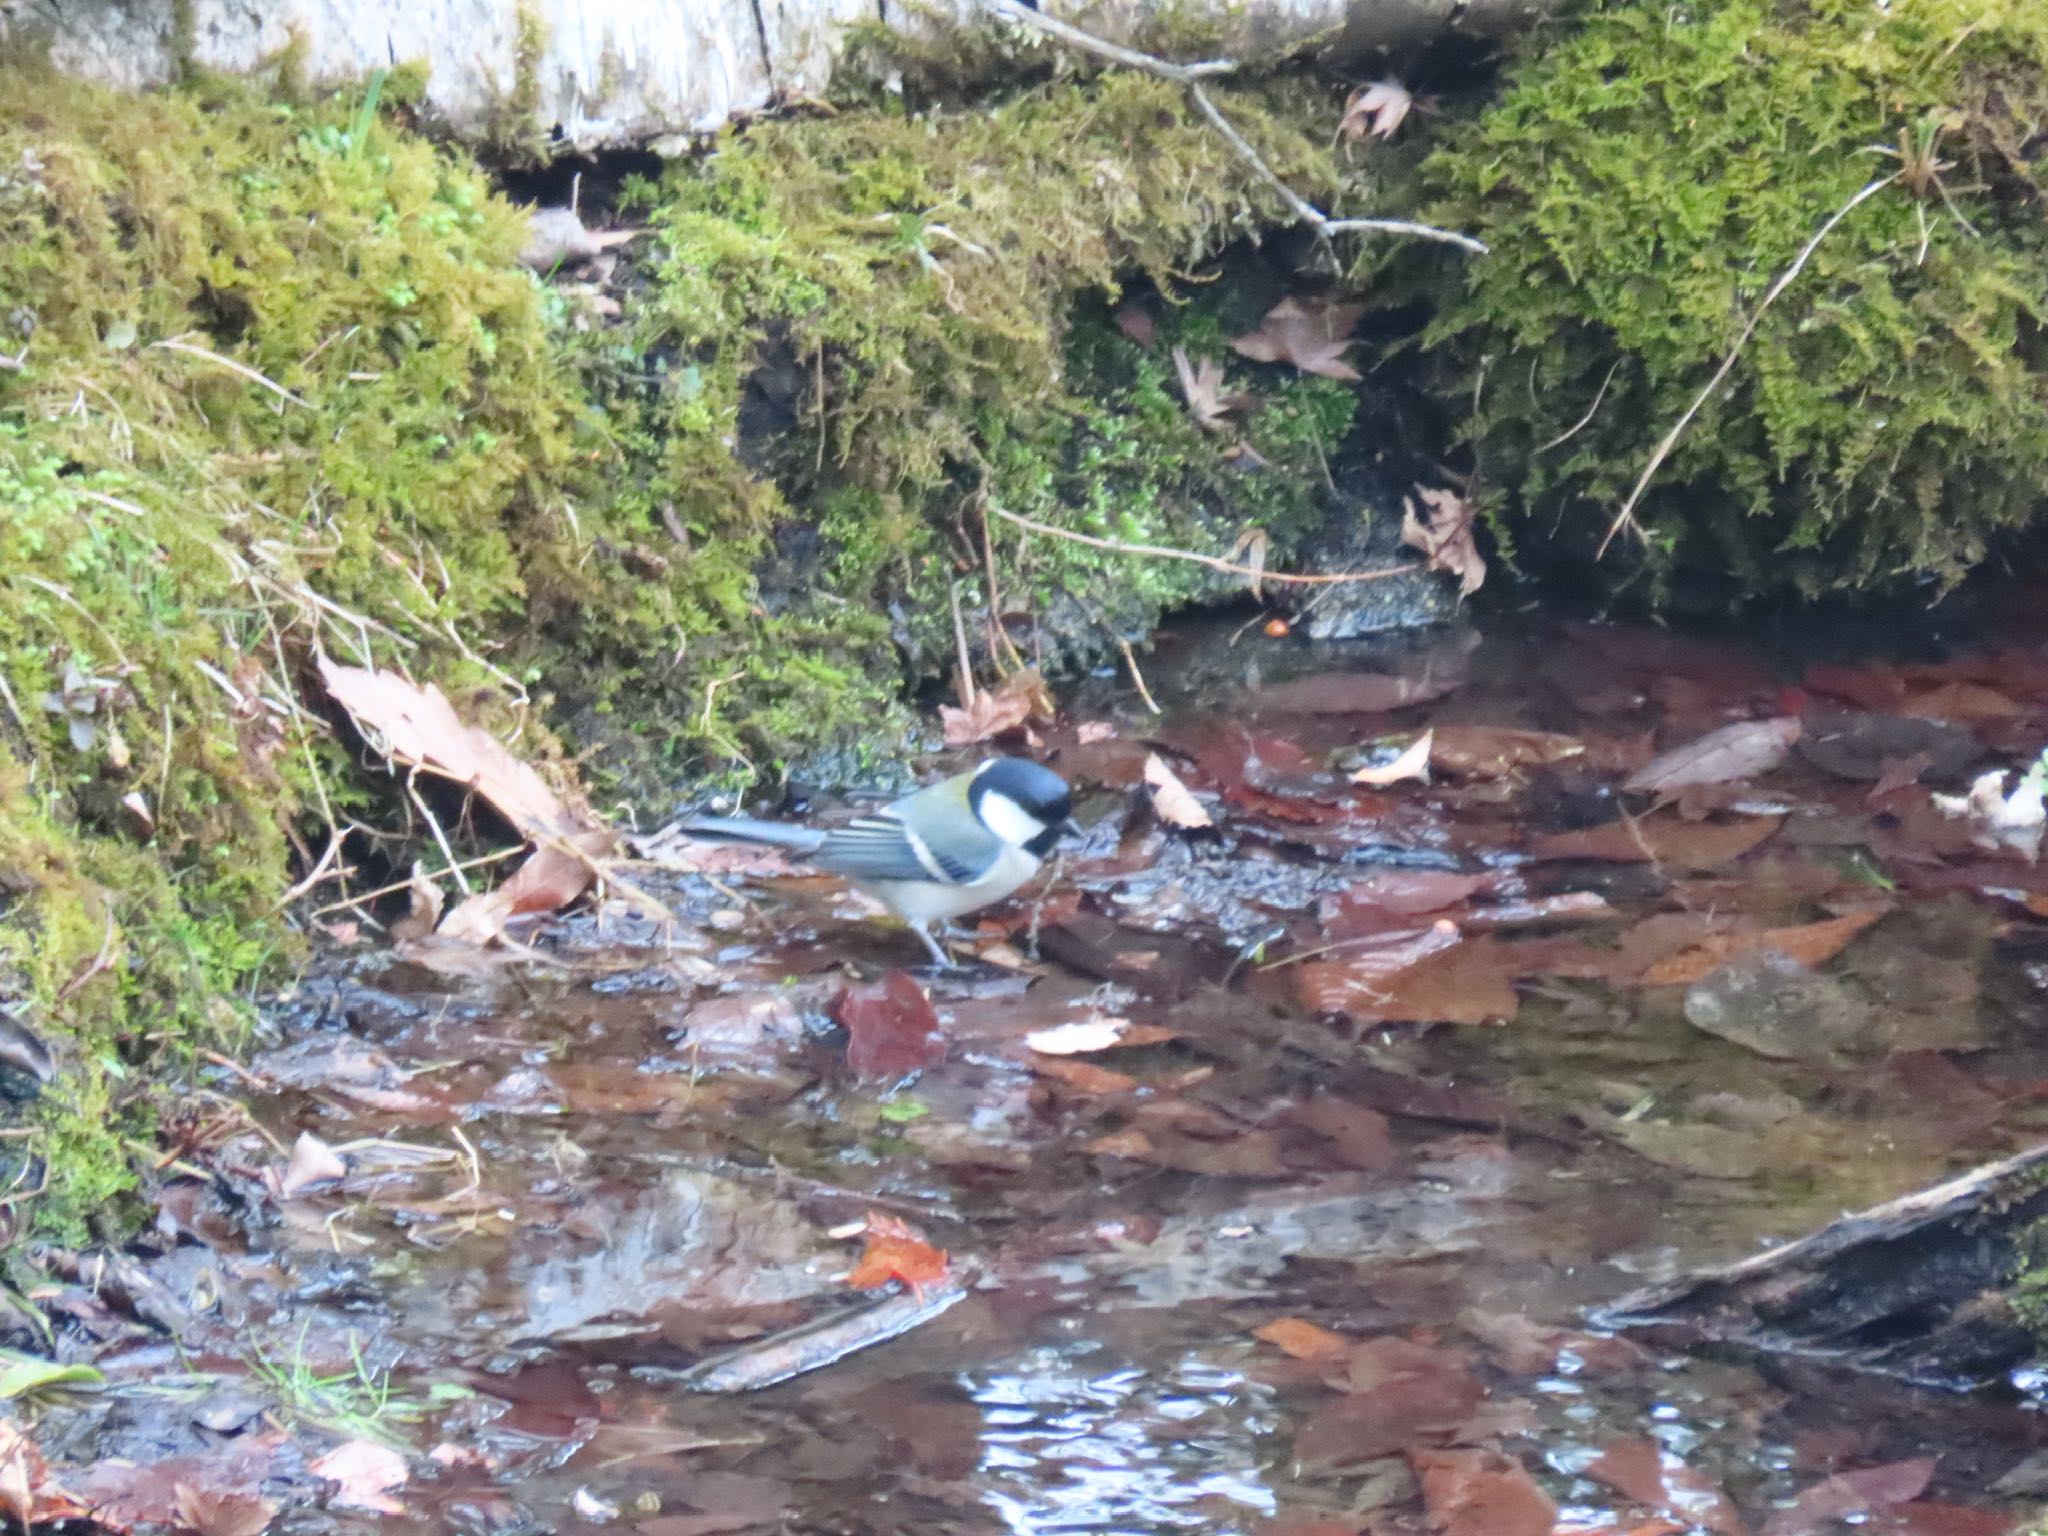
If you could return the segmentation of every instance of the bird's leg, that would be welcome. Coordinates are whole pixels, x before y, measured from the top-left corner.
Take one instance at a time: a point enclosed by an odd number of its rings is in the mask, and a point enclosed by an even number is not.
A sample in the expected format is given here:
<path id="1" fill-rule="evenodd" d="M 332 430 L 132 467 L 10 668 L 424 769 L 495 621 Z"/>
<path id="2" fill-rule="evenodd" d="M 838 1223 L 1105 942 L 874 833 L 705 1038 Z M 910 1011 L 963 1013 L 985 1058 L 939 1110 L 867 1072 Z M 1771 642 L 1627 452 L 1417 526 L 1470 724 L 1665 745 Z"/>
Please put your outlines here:
<path id="1" fill-rule="evenodd" d="M 912 929 L 924 944 L 937 966 L 942 969 L 951 970 L 959 968 L 958 963 L 939 943 L 933 936 L 925 924 L 911 924 Z"/>

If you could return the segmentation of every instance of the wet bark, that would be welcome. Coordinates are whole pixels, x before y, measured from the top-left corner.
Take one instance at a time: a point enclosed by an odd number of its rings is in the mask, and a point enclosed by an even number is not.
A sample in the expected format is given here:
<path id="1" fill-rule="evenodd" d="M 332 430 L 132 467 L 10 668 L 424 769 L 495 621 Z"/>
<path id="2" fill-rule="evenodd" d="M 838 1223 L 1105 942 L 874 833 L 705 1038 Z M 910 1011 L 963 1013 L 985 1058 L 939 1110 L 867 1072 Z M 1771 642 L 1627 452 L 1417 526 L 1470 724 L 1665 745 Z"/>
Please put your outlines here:
<path id="1" fill-rule="evenodd" d="M 1799 1241 L 1724 1267 L 1699 1270 L 1622 1297 L 1597 1316 L 1604 1326 L 1671 1333 L 1682 1342 L 1726 1344 L 1873 1371 L 1921 1385 L 1963 1390 L 2008 1381 L 2048 1356 L 2039 1329 L 2048 1312 L 2048 1244 L 2041 1227 L 2048 1214 L 2048 1146 L 2042 1146 L 1944 1183 L 1835 1221 Z"/>

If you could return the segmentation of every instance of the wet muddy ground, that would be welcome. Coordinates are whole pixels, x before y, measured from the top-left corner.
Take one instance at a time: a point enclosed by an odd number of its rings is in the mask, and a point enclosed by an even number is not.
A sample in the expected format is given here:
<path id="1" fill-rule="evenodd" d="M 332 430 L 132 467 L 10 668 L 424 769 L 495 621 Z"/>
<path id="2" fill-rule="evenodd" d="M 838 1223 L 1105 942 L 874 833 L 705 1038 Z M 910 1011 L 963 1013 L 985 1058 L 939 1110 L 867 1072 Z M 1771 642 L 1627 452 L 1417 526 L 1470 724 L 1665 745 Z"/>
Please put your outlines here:
<path id="1" fill-rule="evenodd" d="M 2048 870 L 1934 808 L 1983 766 L 2024 766 L 2048 739 L 2048 649 L 1964 646 L 1882 658 L 1553 622 L 1317 648 L 1217 626 L 1176 636 L 1146 668 L 1166 713 L 1148 716 L 1118 679 L 1077 690 L 1027 747 L 1075 782 L 1087 838 L 1049 879 L 982 921 L 965 971 L 889 981 L 922 951 L 831 882 L 657 838 L 643 880 L 668 917 L 627 902 L 533 928 L 524 954 L 386 941 L 359 927 L 267 1013 L 268 1039 L 174 1130 L 152 1242 L 127 1257 L 48 1255 L 58 1352 L 103 1377 L 18 1400 L 60 1488 L 111 1526 L 229 1531 L 1051 1533 L 1448 1531 L 1467 1536 L 1904 1527 L 1927 1536 L 1996 1536 L 2048 1493 L 2048 1422 L 2022 1394 L 1964 1396 L 1592 1332 L 1585 1310 L 1686 1266 L 1724 1260 L 2041 1139 L 2048 1112 Z M 921 1317 L 899 1335 L 752 1393 L 709 1393 L 702 1363 L 822 1321 L 858 1335 L 877 1299 Z M 1740 725 L 1732 773 L 1660 792 L 1620 789 L 1661 751 Z M 901 1222 L 916 1293 L 856 1287 L 870 1214 Z M 1216 822 L 1210 831 L 1166 826 L 1142 784 L 1155 752 Z M 1431 782 L 1352 783 L 1433 727 Z"/>

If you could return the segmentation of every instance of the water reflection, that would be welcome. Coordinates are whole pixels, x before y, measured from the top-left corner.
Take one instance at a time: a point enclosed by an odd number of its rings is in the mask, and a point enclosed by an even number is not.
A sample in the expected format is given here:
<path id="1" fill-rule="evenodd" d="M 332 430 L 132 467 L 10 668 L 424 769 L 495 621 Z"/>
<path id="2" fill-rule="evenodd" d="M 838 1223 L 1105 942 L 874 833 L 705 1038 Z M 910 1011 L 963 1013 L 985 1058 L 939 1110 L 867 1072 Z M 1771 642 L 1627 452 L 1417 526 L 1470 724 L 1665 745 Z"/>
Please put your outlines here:
<path id="1" fill-rule="evenodd" d="M 1013 1361 L 1011 1370 L 965 1377 L 974 1400 L 983 1410 L 985 1501 L 1016 1536 L 1082 1532 L 1137 1536 L 1165 1530 L 1231 1531 L 1277 1509 L 1265 1470 L 1273 1452 L 1261 1440 L 1279 1427 L 1268 1388 L 1188 1353 L 1156 1372 L 1130 1368 L 1105 1369 L 1104 1350 L 1091 1342 L 1037 1348 Z"/>

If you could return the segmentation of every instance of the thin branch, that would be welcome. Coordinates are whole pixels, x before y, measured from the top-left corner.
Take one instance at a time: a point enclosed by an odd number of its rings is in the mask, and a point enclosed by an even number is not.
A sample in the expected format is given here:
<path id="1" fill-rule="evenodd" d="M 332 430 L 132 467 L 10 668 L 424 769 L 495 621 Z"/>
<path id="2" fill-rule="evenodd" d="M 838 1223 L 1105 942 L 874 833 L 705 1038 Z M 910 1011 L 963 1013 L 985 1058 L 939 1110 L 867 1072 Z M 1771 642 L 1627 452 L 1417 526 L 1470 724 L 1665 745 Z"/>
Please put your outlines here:
<path id="1" fill-rule="evenodd" d="M 253 368 L 206 348 L 173 338 L 151 343 L 152 347 L 174 351 L 222 367 L 268 390 L 283 400 L 310 410 L 315 408 L 311 403 Z"/>
<path id="2" fill-rule="evenodd" d="M 1658 469 L 1673 450 L 1682 434 L 1724 381 L 1770 307 L 1793 282 L 1829 233 L 1851 212 L 1875 194 L 1899 180 L 1903 172 L 1895 172 L 1865 185 L 1831 214 L 1771 286 L 1710 379 L 1656 447 L 1604 537 L 1595 558 L 1600 558 L 1624 527 L 1642 538 L 1642 531 L 1632 515 Z"/>
<path id="3" fill-rule="evenodd" d="M 1076 532 L 1039 522 L 991 505 L 988 510 L 994 515 L 1031 532 L 1121 554 L 1178 560 L 1201 565 L 1240 578 L 1283 584 L 1326 586 L 1394 578 L 1412 568 L 1403 564 L 1378 570 L 1327 574 L 1291 574 L 1258 569 L 1213 556 L 1162 546 L 1128 543 Z"/>
<path id="4" fill-rule="evenodd" d="M 1594 419 L 1614 376 L 1622 362 L 1622 358 L 1617 358 L 1608 371 L 1592 402 L 1579 420 L 1567 430 L 1548 441 L 1534 451 L 1539 455 L 1548 452 L 1562 445 L 1585 428 Z"/>
<path id="5" fill-rule="evenodd" d="M 1003 16 L 1029 26 L 1077 50 L 1184 87 L 1193 105 L 1251 170 L 1273 190 L 1299 222 L 1305 223 L 1324 243 L 1343 233 L 1378 233 L 1399 234 L 1450 244 L 1478 255 L 1489 249 L 1476 238 L 1414 221 L 1376 218 L 1335 218 L 1315 206 L 1286 183 L 1226 117 L 1202 85 L 1204 79 L 1230 74 L 1240 67 L 1236 61 L 1224 59 L 1179 64 L 1108 41 L 1024 4 L 1022 0 L 987 0 L 991 7 Z"/>

